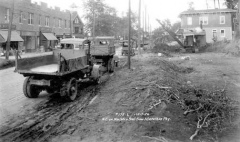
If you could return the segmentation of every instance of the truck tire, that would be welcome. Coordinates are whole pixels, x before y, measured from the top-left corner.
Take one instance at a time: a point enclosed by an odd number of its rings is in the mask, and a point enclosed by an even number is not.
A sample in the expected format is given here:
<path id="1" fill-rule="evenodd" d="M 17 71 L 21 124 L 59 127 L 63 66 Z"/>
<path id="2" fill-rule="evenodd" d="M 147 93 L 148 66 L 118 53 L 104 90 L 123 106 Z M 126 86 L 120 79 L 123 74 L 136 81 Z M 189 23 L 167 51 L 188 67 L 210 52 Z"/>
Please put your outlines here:
<path id="1" fill-rule="evenodd" d="M 32 85 L 31 86 L 30 81 L 32 77 L 28 77 L 26 78 L 25 78 L 23 86 L 23 92 L 26 97 L 31 98 L 37 98 L 38 97 L 40 92 L 37 88 L 37 86 Z"/>
<path id="2" fill-rule="evenodd" d="M 113 59 L 109 60 L 111 61 L 111 65 L 109 73 L 110 72 L 111 73 L 115 71 L 115 60 Z"/>
<path id="3" fill-rule="evenodd" d="M 67 87 L 67 95 L 65 96 L 67 100 L 68 101 L 74 101 L 76 99 L 78 91 L 78 84 L 75 78 L 73 78 L 68 82 Z"/>
<path id="4" fill-rule="evenodd" d="M 108 72 L 110 73 L 114 72 L 114 60 L 113 59 L 109 59 L 108 62 Z"/>

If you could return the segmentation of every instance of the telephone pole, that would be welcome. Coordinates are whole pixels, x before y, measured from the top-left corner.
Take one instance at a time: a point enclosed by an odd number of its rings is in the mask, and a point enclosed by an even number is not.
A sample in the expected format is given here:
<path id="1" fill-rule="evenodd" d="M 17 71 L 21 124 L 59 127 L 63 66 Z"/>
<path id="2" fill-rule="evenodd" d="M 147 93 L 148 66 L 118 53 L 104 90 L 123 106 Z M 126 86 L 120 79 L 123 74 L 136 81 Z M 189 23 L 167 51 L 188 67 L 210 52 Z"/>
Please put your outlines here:
<path id="1" fill-rule="evenodd" d="M 141 47 L 140 44 L 141 46 L 141 0 L 139 0 L 139 11 L 138 15 L 139 13 L 138 18 L 138 23 L 139 21 L 138 26 L 138 49 L 140 55 L 141 53 L 141 49 L 140 51 Z"/>
<path id="2" fill-rule="evenodd" d="M 145 4 L 145 18 L 144 16 L 145 20 L 144 18 L 145 24 L 145 30 L 144 31 L 146 32 L 145 35 L 147 38 L 147 6 Z M 144 45 L 143 46 L 144 48 Z"/>
<path id="3" fill-rule="evenodd" d="M 129 29 L 128 44 L 128 69 L 131 69 L 131 62 L 130 58 L 131 54 L 130 56 L 131 51 L 130 53 L 131 47 L 131 0 L 129 0 Z"/>
<path id="4" fill-rule="evenodd" d="M 238 33 L 240 33 L 240 0 L 238 0 L 238 11 L 237 18 L 238 16 L 237 20 L 238 18 L 238 24 L 239 28 L 238 29 Z"/>
<path id="5" fill-rule="evenodd" d="M 14 8 L 14 0 L 12 0 L 12 6 L 10 10 L 9 24 L 8 31 L 7 41 L 6 48 L 6 58 L 8 61 L 9 57 L 10 44 L 11 38 L 11 31 L 13 18 Z"/>

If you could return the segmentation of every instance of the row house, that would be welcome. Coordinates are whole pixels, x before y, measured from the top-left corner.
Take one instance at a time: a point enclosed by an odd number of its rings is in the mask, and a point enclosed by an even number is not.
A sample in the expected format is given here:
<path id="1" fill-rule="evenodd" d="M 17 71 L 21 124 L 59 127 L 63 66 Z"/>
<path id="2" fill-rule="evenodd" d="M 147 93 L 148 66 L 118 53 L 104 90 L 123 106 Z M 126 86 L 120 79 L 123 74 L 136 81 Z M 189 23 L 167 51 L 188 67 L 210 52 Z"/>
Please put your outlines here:
<path id="1" fill-rule="evenodd" d="M 37 50 L 44 49 L 55 46 L 61 38 L 65 38 L 71 36 L 72 33 L 76 37 L 83 37 L 83 24 L 77 13 L 78 12 L 70 12 L 69 10 L 61 11 L 59 7 L 49 8 L 45 2 L 41 2 L 39 6 L 36 2 L 32 4 L 31 0 L 15 0 L 14 5 L 12 33 L 12 37 L 18 37 L 15 33 L 19 34 L 23 41 L 18 44 L 18 48 L 27 52 L 33 52 Z M 10 10 L 12 6 L 12 0 L 1 0 L 0 3 L 0 34 L 3 38 L 7 36 L 6 31 L 8 27 L 10 18 Z M 11 39 L 13 42 L 17 39 Z M 75 24 L 77 20 L 79 24 Z M 6 43 L 2 43 L 3 46 Z M 4 35 L 1 33 L 5 33 Z"/>
<path id="2" fill-rule="evenodd" d="M 234 26 L 235 17 L 236 11 L 231 9 L 209 9 L 205 10 L 190 10 L 180 13 L 181 23 L 181 27 L 183 31 L 193 31 L 198 28 L 202 29 L 203 32 L 200 34 L 204 33 L 205 35 L 205 39 L 207 43 L 210 43 L 214 41 L 227 40 L 232 40 L 233 36 Z"/>

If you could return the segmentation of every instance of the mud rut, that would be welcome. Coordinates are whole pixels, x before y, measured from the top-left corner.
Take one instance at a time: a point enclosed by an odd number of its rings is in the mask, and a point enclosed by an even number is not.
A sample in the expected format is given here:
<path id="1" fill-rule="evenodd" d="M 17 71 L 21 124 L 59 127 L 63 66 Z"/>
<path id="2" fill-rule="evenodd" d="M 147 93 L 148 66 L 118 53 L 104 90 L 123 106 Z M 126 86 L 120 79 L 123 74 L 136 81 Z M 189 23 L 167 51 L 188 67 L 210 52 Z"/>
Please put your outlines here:
<path id="1" fill-rule="evenodd" d="M 30 114 L 26 114 L 19 119 L 17 119 L 17 123 L 12 126 L 8 126 L 12 123 L 16 123 L 10 121 L 5 128 L 1 128 L 0 133 L 0 141 L 17 141 L 15 142 L 24 141 L 47 141 L 48 137 L 51 137 L 51 134 L 58 135 L 55 131 L 69 116 L 74 115 L 74 113 L 78 113 L 82 111 L 89 103 L 99 90 L 100 87 L 95 85 L 90 86 L 91 83 L 85 83 L 81 84 L 82 88 L 86 88 L 79 91 L 77 99 L 73 102 L 66 102 L 56 94 L 51 95 L 50 99 L 45 103 L 40 105 L 32 112 Z M 61 132 L 62 135 L 65 132 Z"/>

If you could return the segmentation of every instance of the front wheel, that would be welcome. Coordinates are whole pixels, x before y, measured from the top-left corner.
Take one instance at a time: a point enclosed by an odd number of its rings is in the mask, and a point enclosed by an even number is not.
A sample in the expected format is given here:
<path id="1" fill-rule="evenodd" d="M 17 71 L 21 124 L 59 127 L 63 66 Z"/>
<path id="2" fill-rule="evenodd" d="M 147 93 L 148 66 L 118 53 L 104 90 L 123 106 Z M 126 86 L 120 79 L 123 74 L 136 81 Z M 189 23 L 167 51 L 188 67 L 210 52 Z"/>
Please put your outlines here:
<path id="1" fill-rule="evenodd" d="M 115 67 L 114 63 L 114 59 L 109 59 L 108 64 L 108 69 L 109 73 L 110 73 L 114 72 L 115 68 L 113 67 Z"/>
<path id="2" fill-rule="evenodd" d="M 26 97 L 31 98 L 36 98 L 39 96 L 40 90 L 36 87 L 38 86 L 32 85 L 31 86 L 30 82 L 32 78 L 33 77 L 27 77 L 24 81 L 23 88 L 23 92 Z"/>
<path id="3" fill-rule="evenodd" d="M 76 80 L 76 79 L 73 78 L 68 82 L 67 87 L 67 95 L 65 96 L 68 101 L 74 101 L 76 99 L 78 90 L 78 84 Z"/>

